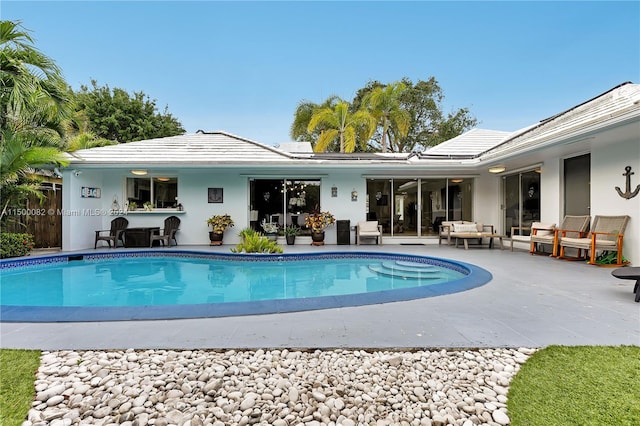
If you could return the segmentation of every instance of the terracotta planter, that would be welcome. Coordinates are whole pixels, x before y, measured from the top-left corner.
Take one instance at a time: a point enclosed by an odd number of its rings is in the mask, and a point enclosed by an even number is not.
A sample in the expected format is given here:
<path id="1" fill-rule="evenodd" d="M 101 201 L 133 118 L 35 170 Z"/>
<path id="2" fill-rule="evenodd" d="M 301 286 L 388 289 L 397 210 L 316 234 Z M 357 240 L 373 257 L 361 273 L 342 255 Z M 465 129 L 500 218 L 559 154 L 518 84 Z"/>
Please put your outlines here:
<path id="1" fill-rule="evenodd" d="M 312 241 L 312 245 L 318 245 L 316 246 L 324 245 L 324 241 L 325 235 L 324 231 L 320 232 L 312 232 L 311 235 Z"/>
<path id="2" fill-rule="evenodd" d="M 210 245 L 214 246 L 218 245 L 222 245 L 223 238 L 223 234 L 219 233 L 209 232 L 210 244 Z"/>

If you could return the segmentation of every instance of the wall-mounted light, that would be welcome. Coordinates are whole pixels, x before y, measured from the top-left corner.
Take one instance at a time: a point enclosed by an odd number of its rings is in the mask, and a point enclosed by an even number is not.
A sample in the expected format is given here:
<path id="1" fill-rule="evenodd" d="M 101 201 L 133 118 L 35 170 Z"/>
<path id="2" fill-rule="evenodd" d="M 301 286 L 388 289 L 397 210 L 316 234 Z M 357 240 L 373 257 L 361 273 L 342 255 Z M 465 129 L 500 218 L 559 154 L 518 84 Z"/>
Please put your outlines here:
<path id="1" fill-rule="evenodd" d="M 80 170 L 73 170 L 73 173 L 75 177 L 77 177 L 81 175 L 82 173 L 82 171 Z"/>
<path id="2" fill-rule="evenodd" d="M 503 166 L 499 165 L 500 166 L 494 166 L 489 168 L 488 171 L 491 173 L 501 173 L 505 171 L 507 169 Z"/>
<path id="3" fill-rule="evenodd" d="M 331 192 L 331 196 L 333 197 L 337 197 L 338 195 L 338 188 L 334 185 L 333 187 L 332 185 Z"/>
<path id="4" fill-rule="evenodd" d="M 351 201 L 357 201 L 358 197 L 358 192 L 354 189 L 351 193 Z"/>
<path id="5" fill-rule="evenodd" d="M 147 170 L 139 169 L 141 170 L 131 170 L 131 173 L 135 175 L 142 176 L 147 175 Z"/>

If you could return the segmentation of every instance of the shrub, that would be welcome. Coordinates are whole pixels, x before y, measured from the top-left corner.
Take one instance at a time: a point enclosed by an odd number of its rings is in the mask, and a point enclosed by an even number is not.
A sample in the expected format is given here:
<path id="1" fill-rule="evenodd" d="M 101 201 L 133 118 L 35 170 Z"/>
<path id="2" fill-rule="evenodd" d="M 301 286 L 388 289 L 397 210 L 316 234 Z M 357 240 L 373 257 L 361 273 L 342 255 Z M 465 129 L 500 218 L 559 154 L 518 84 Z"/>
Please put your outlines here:
<path id="1" fill-rule="evenodd" d="M 275 241 L 271 241 L 266 237 L 261 234 L 256 232 L 257 233 L 246 235 L 241 243 L 237 244 L 236 247 L 230 250 L 234 253 L 261 253 L 265 254 L 270 253 L 282 253 L 283 251 L 282 247 Z"/>
<path id="2" fill-rule="evenodd" d="M 34 247 L 34 240 L 32 234 L 22 233 L 2 233 L 0 236 L 0 258 L 6 258 L 24 256 L 28 255 Z"/>

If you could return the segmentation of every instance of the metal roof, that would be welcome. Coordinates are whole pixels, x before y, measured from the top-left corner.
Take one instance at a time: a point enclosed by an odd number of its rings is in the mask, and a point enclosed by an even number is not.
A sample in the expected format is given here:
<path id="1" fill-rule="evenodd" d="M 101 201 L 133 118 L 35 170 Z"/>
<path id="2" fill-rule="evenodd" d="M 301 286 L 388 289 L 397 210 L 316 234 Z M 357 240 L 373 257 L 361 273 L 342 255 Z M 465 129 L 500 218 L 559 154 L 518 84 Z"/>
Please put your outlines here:
<path id="1" fill-rule="evenodd" d="M 455 157 L 475 157 L 498 145 L 506 138 L 512 134 L 511 132 L 481 129 L 475 128 L 456 137 L 446 141 L 419 154 L 420 158 L 429 158 L 444 157 L 448 158 Z"/>
<path id="2" fill-rule="evenodd" d="M 282 162 L 295 161 L 293 155 L 263 144 L 220 131 L 212 132 L 205 132 L 199 131 L 194 134 L 190 134 L 125 143 L 76 151 L 71 154 L 67 154 L 72 164 L 159 164 L 175 165 L 184 164 L 257 163 Z"/>
<path id="3" fill-rule="evenodd" d="M 521 154 L 530 149 L 539 149 L 556 143 L 582 139 L 597 131 L 633 120 L 637 121 L 640 116 L 640 85 L 627 82 L 617 86 L 602 94 L 556 115 L 541 121 L 537 124 L 517 132 L 505 139 L 499 144 L 481 155 L 481 160 L 488 160 L 500 156 L 507 156 L 517 152 Z"/>
<path id="4" fill-rule="evenodd" d="M 422 153 L 335 153 L 289 152 L 221 131 L 205 132 L 133 142 L 78 151 L 68 155 L 73 166 L 108 166 L 113 167 L 134 165 L 183 166 L 237 165 L 258 166 L 302 166 L 309 165 L 347 167 L 367 166 L 375 164 L 389 164 L 413 166 L 424 165 L 431 167 L 447 166 L 453 162 L 460 166 L 489 162 L 559 143 L 583 138 L 596 131 L 640 119 L 640 84 L 623 83 L 600 95 L 556 115 L 515 132 L 509 132 L 481 129 L 473 129 Z"/>

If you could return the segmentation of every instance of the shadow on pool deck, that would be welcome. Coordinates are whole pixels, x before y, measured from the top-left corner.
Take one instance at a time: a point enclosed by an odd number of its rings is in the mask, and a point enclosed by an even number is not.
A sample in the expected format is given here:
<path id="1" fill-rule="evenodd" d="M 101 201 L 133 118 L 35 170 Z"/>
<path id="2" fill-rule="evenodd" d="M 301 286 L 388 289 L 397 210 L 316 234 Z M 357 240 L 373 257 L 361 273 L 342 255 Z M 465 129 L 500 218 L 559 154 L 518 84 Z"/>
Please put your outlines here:
<path id="1" fill-rule="evenodd" d="M 490 271 L 494 279 L 482 287 L 459 293 L 411 301 L 293 313 L 203 319 L 74 323 L 0 323 L 0 346 L 6 348 L 44 349 L 207 348 L 311 348 L 356 347 L 375 348 L 435 347 L 539 347 L 552 344 L 575 345 L 640 345 L 640 307 L 633 299 L 633 282 L 617 279 L 610 275 L 612 269 L 530 255 L 526 252 L 481 248 L 464 249 L 437 245 L 331 246 L 315 247 L 298 245 L 285 247 L 285 252 L 352 251 L 371 251 L 414 254 L 453 259 L 474 264 Z M 231 247 L 179 246 L 178 249 L 228 253 Z"/>

